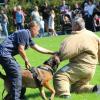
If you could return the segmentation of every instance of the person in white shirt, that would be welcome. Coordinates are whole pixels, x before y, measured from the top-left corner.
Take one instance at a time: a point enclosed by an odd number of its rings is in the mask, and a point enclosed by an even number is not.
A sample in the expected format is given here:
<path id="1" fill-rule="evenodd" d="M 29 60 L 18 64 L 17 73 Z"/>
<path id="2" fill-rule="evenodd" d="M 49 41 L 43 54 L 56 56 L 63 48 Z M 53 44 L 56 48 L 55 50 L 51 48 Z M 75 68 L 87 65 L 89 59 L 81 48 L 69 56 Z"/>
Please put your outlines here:
<path id="1" fill-rule="evenodd" d="M 31 14 L 31 18 L 30 16 L 31 21 L 36 21 L 40 22 L 40 15 L 38 11 L 38 6 L 35 6 Z"/>
<path id="2" fill-rule="evenodd" d="M 49 19 L 48 26 L 49 30 L 49 34 L 53 36 L 57 36 L 57 34 L 56 34 L 54 26 L 55 22 L 54 23 L 55 14 L 54 10 L 51 10 Z"/>

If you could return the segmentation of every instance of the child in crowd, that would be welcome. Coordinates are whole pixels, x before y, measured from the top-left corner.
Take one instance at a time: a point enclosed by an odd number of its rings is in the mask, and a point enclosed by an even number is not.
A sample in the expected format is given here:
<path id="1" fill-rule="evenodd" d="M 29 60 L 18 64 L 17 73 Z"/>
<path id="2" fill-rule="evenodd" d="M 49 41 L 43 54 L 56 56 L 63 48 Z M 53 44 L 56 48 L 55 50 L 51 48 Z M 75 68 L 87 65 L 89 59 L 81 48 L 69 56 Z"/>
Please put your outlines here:
<path id="1" fill-rule="evenodd" d="M 51 10 L 49 19 L 48 26 L 49 30 L 49 34 L 53 36 L 57 36 L 56 32 L 55 31 L 54 27 L 55 21 L 54 23 L 55 14 L 54 10 Z"/>

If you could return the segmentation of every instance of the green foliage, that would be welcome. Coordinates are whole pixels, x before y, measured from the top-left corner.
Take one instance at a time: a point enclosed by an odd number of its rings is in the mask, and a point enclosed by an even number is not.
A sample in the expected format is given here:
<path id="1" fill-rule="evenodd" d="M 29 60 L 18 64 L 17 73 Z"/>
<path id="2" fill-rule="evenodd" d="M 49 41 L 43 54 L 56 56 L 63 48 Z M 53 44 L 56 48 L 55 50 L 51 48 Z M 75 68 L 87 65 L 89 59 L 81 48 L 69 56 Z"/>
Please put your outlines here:
<path id="1" fill-rule="evenodd" d="M 18 0 L 10 0 L 8 4 L 8 8 L 11 9 L 15 6 L 18 5 Z"/>
<path id="2" fill-rule="evenodd" d="M 46 1 L 49 5 L 57 6 L 61 4 L 61 0 L 9 0 L 9 7 L 12 8 L 16 5 L 20 4 L 25 8 L 31 7 L 33 5 L 39 5 L 37 6 L 42 5 L 44 5 L 42 4 Z M 85 0 L 65 0 L 66 2 L 67 3 L 71 5 L 75 4 L 76 2 L 81 3 Z M 96 1 L 100 1 L 98 0 L 93 0 Z M 27 1 L 27 2 L 26 3 L 26 1 Z M 30 2 L 29 3 L 29 1 L 30 1 Z"/>

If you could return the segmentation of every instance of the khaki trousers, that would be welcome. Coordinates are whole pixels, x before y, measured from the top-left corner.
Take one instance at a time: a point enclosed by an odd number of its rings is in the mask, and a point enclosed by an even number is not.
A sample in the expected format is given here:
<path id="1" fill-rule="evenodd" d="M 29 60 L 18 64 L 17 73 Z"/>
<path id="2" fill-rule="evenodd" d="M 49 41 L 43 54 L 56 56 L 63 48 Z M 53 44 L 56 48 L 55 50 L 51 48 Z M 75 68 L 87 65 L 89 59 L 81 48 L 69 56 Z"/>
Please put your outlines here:
<path id="1" fill-rule="evenodd" d="M 53 84 L 54 82 L 54 87 L 56 91 L 56 93 L 58 96 L 65 95 L 70 95 L 70 92 L 75 92 L 79 93 L 86 92 L 92 92 L 92 90 L 94 86 L 95 85 L 90 85 L 89 82 L 92 78 L 93 77 L 95 72 L 95 68 L 88 68 L 88 66 L 83 66 L 86 68 L 82 68 L 81 66 L 74 67 L 76 66 L 72 67 L 74 66 L 65 66 L 59 70 L 58 71 L 54 76 L 54 80 Z"/>

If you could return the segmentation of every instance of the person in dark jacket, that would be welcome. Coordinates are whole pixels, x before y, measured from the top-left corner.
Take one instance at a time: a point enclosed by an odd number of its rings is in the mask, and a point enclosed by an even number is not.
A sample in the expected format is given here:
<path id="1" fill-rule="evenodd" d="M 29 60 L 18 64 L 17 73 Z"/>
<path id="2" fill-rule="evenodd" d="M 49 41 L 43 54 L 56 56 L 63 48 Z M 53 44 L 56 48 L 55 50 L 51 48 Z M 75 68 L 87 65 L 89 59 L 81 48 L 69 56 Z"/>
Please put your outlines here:
<path id="1" fill-rule="evenodd" d="M 29 69 L 31 65 L 26 54 L 25 50 L 29 48 L 30 46 L 33 50 L 34 49 L 39 52 L 46 54 L 53 54 L 54 52 L 41 47 L 36 44 L 32 41 L 32 37 L 36 37 L 34 36 L 38 35 L 39 28 L 39 24 L 35 21 L 33 21 L 29 23 L 29 29 L 25 29 L 19 30 L 8 36 L 0 45 L 0 63 L 5 71 L 5 72 L 9 79 L 11 83 L 11 87 L 10 92 L 11 100 L 20 100 L 20 96 L 22 85 L 22 78 L 20 70 L 20 66 L 17 62 L 14 57 L 15 55 L 20 54 L 24 61 L 25 61 L 26 67 L 28 69 Z"/>

